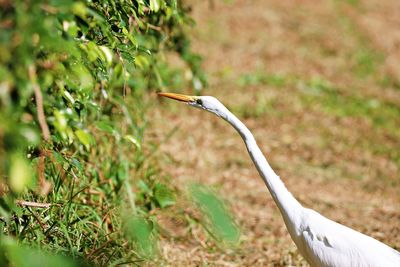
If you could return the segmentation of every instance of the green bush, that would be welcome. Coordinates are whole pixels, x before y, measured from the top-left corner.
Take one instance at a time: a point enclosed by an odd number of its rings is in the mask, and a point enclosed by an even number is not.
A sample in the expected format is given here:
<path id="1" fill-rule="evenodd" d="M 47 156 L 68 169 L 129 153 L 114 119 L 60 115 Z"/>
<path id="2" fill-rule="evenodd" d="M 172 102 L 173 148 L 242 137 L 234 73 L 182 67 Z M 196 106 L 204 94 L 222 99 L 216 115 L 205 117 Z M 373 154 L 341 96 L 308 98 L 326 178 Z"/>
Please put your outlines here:
<path id="1" fill-rule="evenodd" d="M 53 0 L 43 1 L 13 1 L 0 1 L 0 228 L 0 262 L 13 262 L 19 253 L 23 253 L 27 262 L 42 264 L 43 255 L 32 252 L 30 247 L 71 256 L 77 261 L 98 265 L 110 265 L 141 260 L 147 257 L 144 252 L 153 250 L 155 231 L 149 211 L 155 208 L 165 208 L 175 203 L 174 192 L 158 175 L 157 163 L 146 157 L 146 153 L 142 148 L 143 134 L 146 124 L 145 111 L 149 92 L 168 87 L 183 86 L 182 73 L 168 66 L 165 55 L 167 51 L 177 52 L 193 73 L 191 82 L 199 89 L 205 81 L 200 69 L 200 58 L 190 52 L 190 43 L 185 34 L 185 26 L 193 23 L 182 3 L 176 0 L 88 1 Z M 128 236 L 124 234 L 124 225 L 138 226 L 138 231 L 129 230 Z M 121 213 L 135 215 L 127 222 L 123 222 Z M 54 262 L 66 260 L 55 257 Z M 124 242 L 128 238 L 133 242 Z"/>

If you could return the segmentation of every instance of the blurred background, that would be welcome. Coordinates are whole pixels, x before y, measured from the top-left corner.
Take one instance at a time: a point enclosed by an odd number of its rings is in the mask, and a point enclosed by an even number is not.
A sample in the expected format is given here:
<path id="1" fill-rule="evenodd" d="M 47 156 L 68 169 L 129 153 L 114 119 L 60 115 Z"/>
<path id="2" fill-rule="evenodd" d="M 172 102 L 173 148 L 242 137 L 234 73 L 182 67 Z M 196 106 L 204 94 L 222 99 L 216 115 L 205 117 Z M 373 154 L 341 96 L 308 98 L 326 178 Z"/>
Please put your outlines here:
<path id="1" fill-rule="evenodd" d="M 203 55 L 203 65 L 210 85 L 199 94 L 215 96 L 240 118 L 252 131 L 271 164 L 294 195 L 307 207 L 313 208 L 327 217 L 377 238 L 398 249 L 400 245 L 400 179 L 399 175 L 400 159 L 400 68 L 398 63 L 400 59 L 400 4 L 396 1 L 306 1 L 233 1 L 191 1 L 192 14 L 197 24 L 191 33 L 193 50 Z M 158 132 L 158 137 L 177 126 L 178 130 L 161 148 L 170 158 L 163 166 L 172 176 L 177 186 L 193 180 L 218 188 L 231 207 L 233 216 L 242 230 L 242 248 L 234 253 L 211 251 L 196 244 L 182 247 L 169 243 L 167 254 L 170 259 L 188 265 L 205 261 L 220 266 L 300 266 L 304 264 L 288 234 L 278 210 L 248 156 L 240 136 L 227 124 L 213 115 L 175 103 L 167 103 L 159 109 L 153 110 L 155 114 L 149 130 Z"/>
<path id="2" fill-rule="evenodd" d="M 137 266 L 307 266 L 290 238 L 277 208 L 249 158 L 240 136 L 226 123 L 215 116 L 176 102 L 157 98 L 156 91 L 215 96 L 249 127 L 270 163 L 296 198 L 303 204 L 334 220 L 371 236 L 400 250 L 400 64 L 400 2 L 395 0 L 274 1 L 270 0 L 148 1 L 0 1 L 0 261 L 15 266 Z"/>

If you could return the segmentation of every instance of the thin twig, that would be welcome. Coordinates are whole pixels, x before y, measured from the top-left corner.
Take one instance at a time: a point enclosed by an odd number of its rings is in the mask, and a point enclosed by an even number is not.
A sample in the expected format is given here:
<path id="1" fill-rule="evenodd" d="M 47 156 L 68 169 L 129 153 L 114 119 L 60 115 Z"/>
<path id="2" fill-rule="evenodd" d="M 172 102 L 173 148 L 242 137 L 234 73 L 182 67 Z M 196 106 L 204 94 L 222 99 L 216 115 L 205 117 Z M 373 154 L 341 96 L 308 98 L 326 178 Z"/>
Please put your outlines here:
<path id="1" fill-rule="evenodd" d="M 17 200 L 16 203 L 17 205 L 30 207 L 43 208 L 48 208 L 52 206 L 54 204 L 48 203 L 41 203 L 26 201 L 21 200 Z"/>
<path id="2" fill-rule="evenodd" d="M 35 99 L 37 108 L 37 113 L 39 124 L 41 128 L 43 135 L 43 137 L 47 142 L 50 138 L 50 133 L 48 125 L 47 125 L 43 107 L 43 98 L 40 87 L 39 86 L 37 82 L 37 80 L 36 69 L 34 65 L 29 66 L 29 77 L 32 83 L 35 95 Z"/>
<path id="3" fill-rule="evenodd" d="M 49 5 L 47 5 L 43 4 L 42 6 L 41 4 L 41 9 L 51 14 L 56 14 L 58 11 L 58 9 Z"/>
<path id="4" fill-rule="evenodd" d="M 45 175 L 45 158 L 47 153 L 43 150 L 41 150 L 37 166 L 37 170 L 39 181 L 39 194 L 43 196 L 44 196 L 48 195 L 52 188 L 52 183 L 46 180 Z"/>
<path id="5" fill-rule="evenodd" d="M 32 215 L 39 224 L 41 227 L 44 232 L 46 227 L 45 226 L 41 221 L 31 209 L 27 208 Z"/>
<path id="6" fill-rule="evenodd" d="M 114 240 L 110 239 L 105 242 L 99 247 L 92 250 L 87 256 L 87 258 L 90 258 L 94 255 L 99 251 L 105 247 Z"/>
<path id="7" fill-rule="evenodd" d="M 162 30 L 162 28 L 151 24 L 149 23 L 146 24 L 148 28 L 161 32 Z"/>

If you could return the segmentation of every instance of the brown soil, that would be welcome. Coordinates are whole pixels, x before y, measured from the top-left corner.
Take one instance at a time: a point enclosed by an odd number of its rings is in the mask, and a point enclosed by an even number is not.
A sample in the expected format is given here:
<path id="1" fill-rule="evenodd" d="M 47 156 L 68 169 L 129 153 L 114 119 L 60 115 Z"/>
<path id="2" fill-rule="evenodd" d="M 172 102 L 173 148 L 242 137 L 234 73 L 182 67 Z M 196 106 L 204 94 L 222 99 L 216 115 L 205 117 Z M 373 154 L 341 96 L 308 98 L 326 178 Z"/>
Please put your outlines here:
<path id="1" fill-rule="evenodd" d="M 395 86 L 400 76 L 400 2 L 396 0 L 378 1 L 298 1 L 234 0 L 229 1 L 193 1 L 193 15 L 197 23 L 193 33 L 193 49 L 204 56 L 204 69 L 208 73 L 210 85 L 201 94 L 215 96 L 235 112 L 252 131 L 271 164 L 297 199 L 307 207 L 314 209 L 327 217 L 374 237 L 396 248 L 400 248 L 400 198 L 399 165 L 400 135 L 395 128 L 377 126 L 366 116 L 338 115 L 325 110 L 323 103 L 305 101 L 299 83 L 319 76 L 338 87 L 341 94 L 365 97 L 400 108 L 400 90 Z M 149 137 L 160 141 L 177 126 L 177 131 L 160 148 L 167 155 L 162 162 L 162 168 L 171 175 L 173 184 L 182 190 L 189 182 L 199 182 L 217 188 L 228 204 L 237 223 L 242 231 L 241 246 L 235 249 L 221 249 L 199 228 L 193 227 L 189 234 L 180 228 L 178 220 L 166 219 L 164 223 L 186 238 L 161 238 L 162 265 L 177 266 L 301 266 L 307 264 L 298 253 L 287 232 L 280 214 L 270 195 L 255 169 L 238 134 L 226 123 L 212 115 L 175 102 L 163 101 L 163 105 L 153 109 Z M 297 81 L 281 86 L 261 82 L 244 86 L 237 82 L 241 74 L 264 73 L 295 76 Z M 362 76 L 356 74 L 354 54 L 362 48 L 381 55 L 372 72 Z M 261 99 L 274 104 L 272 109 L 261 110 L 258 115 L 248 111 L 259 104 Z M 383 77 L 390 81 L 382 84 Z M 399 123 L 395 118 L 394 126 Z"/>

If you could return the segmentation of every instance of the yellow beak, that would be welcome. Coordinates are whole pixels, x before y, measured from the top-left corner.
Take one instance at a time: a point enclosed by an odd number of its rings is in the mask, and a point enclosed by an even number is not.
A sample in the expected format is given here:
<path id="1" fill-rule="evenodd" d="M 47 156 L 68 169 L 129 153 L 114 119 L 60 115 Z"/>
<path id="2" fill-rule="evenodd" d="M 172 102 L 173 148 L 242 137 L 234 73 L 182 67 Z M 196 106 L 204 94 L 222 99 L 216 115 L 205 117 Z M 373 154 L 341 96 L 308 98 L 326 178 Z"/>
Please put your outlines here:
<path id="1" fill-rule="evenodd" d="M 157 94 L 160 96 L 167 97 L 172 99 L 184 102 L 192 102 L 196 100 L 196 97 L 194 96 L 190 96 L 181 94 L 169 93 L 163 93 L 161 92 Z"/>

